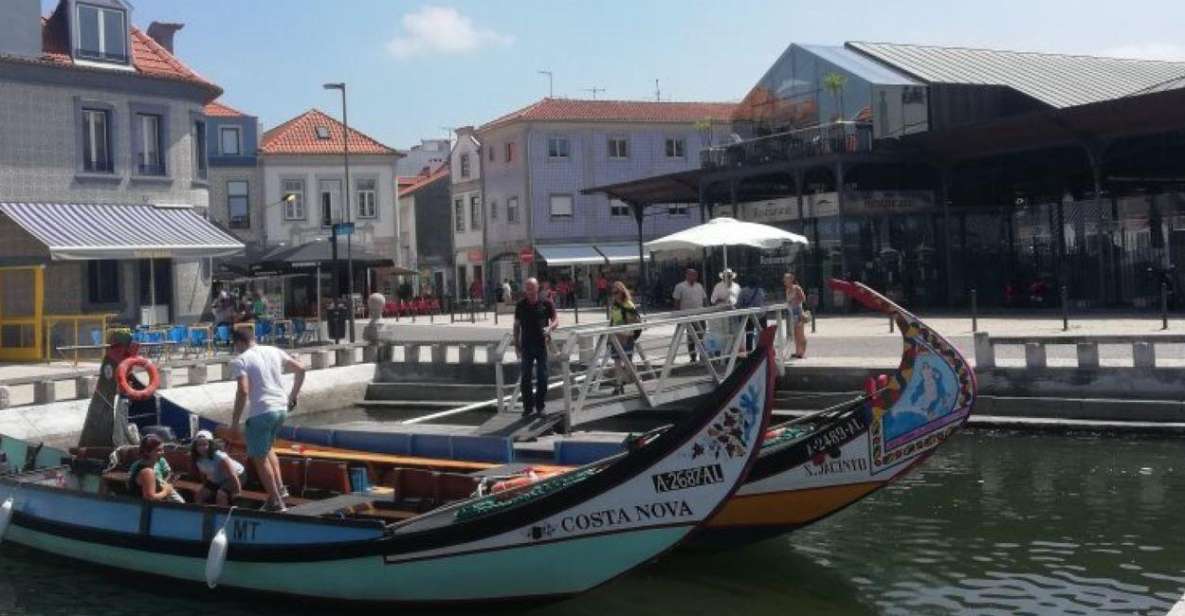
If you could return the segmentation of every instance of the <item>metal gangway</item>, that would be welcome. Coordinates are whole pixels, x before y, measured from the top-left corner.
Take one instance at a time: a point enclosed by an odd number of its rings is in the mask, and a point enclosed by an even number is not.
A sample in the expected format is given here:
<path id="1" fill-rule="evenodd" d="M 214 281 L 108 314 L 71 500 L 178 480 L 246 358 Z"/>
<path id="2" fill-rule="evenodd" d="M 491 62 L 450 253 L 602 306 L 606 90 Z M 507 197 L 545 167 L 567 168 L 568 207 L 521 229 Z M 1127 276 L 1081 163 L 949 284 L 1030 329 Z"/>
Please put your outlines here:
<path id="1" fill-rule="evenodd" d="M 563 412 L 555 423 L 559 432 L 568 433 L 575 426 L 639 410 L 654 409 L 705 394 L 719 386 L 751 348 L 763 322 L 777 328 L 775 340 L 778 365 L 784 367 L 794 348 L 792 321 L 785 303 L 756 308 L 736 309 L 707 308 L 699 310 L 644 315 L 641 323 L 618 326 L 595 324 L 560 328 L 552 335 L 549 383 L 549 414 L 559 403 Z M 518 358 L 513 351 L 513 334 L 506 334 L 494 352 L 498 415 L 507 420 L 521 416 L 521 387 L 517 378 Z M 627 344 L 638 333 L 632 354 L 626 356 Z"/>

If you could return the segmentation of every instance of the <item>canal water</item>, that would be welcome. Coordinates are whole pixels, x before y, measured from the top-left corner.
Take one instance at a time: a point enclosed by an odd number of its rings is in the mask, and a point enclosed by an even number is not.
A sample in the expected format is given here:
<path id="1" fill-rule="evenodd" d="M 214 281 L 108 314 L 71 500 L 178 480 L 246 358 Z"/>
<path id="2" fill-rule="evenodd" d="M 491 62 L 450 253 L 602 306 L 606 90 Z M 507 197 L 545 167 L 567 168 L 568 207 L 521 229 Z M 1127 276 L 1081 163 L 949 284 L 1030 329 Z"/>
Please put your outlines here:
<path id="1" fill-rule="evenodd" d="M 921 468 L 894 485 L 822 522 L 779 539 L 728 552 L 678 552 L 585 595 L 553 605 L 515 609 L 541 615 L 670 614 L 773 614 L 782 615 L 1111 614 L 1163 615 L 1185 591 L 1185 442 L 1112 437 L 1035 435 L 1006 432 L 968 431 L 958 435 Z M 155 579 L 96 570 L 0 544 L 0 615 L 55 616 L 64 614 L 106 616 L 145 614 L 283 615 L 340 612 L 327 606 L 227 594 Z"/>

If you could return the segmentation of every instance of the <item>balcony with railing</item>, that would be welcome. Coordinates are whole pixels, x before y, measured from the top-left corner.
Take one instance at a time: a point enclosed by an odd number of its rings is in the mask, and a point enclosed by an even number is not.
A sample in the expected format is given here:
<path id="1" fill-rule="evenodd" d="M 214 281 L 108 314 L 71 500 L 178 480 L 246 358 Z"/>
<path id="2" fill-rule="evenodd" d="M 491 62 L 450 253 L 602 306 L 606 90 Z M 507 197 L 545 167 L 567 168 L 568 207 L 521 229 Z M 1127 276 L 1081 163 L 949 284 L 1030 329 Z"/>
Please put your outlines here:
<path id="1" fill-rule="evenodd" d="M 832 123 L 773 134 L 703 149 L 700 153 L 702 168 L 722 168 L 748 166 L 779 162 L 790 162 L 835 154 L 847 154 L 872 151 L 873 128 L 871 123 L 847 121 L 840 121 Z"/>

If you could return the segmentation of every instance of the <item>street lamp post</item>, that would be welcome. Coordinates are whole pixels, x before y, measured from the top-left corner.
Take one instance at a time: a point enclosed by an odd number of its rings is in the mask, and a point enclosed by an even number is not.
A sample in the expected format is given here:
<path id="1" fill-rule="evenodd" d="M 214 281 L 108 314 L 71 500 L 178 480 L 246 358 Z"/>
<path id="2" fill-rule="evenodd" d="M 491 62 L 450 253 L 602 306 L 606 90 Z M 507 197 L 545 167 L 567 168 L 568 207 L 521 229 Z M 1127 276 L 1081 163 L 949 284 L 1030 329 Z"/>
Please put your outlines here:
<path id="1" fill-rule="evenodd" d="M 340 90 L 342 101 L 343 125 L 344 166 L 345 180 L 345 214 L 341 221 L 348 224 L 351 220 L 350 195 L 349 151 L 348 142 L 348 122 L 346 96 L 346 84 L 342 81 L 337 83 L 327 83 L 322 86 L 328 90 Z M 351 343 L 356 342 L 355 329 L 355 311 L 353 299 L 354 283 L 352 261 L 352 232 L 347 234 L 347 290 L 348 294 L 347 304 L 349 312 L 349 339 Z M 336 240 L 336 228 L 334 234 Z"/>

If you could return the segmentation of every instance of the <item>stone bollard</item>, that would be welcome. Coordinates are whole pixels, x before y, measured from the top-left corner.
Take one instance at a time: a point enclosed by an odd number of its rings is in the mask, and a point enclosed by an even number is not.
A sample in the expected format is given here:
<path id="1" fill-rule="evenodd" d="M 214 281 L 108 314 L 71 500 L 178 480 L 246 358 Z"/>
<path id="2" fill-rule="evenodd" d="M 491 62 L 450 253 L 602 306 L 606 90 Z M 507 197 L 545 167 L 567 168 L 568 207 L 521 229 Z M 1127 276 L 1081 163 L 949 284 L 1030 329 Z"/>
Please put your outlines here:
<path id="1" fill-rule="evenodd" d="M 434 364 L 442 364 L 447 363 L 447 358 L 448 344 L 436 343 L 431 345 L 431 362 Z"/>
<path id="2" fill-rule="evenodd" d="M 200 385 L 208 382 L 208 369 L 206 364 L 203 363 L 189 366 L 187 370 L 187 379 L 189 385 Z"/>
<path id="3" fill-rule="evenodd" d="M 0 386 L 0 409 L 9 408 L 11 405 L 12 400 L 10 387 L 5 385 L 6 386 Z"/>
<path id="4" fill-rule="evenodd" d="M 1025 343 L 1025 363 L 1027 369 L 1044 369 L 1047 365 L 1045 345 L 1038 343 Z"/>
<path id="5" fill-rule="evenodd" d="M 458 361 L 462 364 L 474 364 L 475 346 L 470 344 L 463 344 L 458 346 Z"/>
<path id="6" fill-rule="evenodd" d="M 485 363 L 489 364 L 493 364 L 498 363 L 496 358 L 497 350 L 497 345 L 492 344 L 488 344 L 484 346 L 485 352 Z"/>
<path id="7" fill-rule="evenodd" d="M 76 393 L 76 398 L 85 399 L 91 397 L 98 383 L 98 376 L 92 375 L 80 376 L 75 379 Z M 4 407 L 0 404 L 0 408 Z"/>
<path id="8" fill-rule="evenodd" d="M 311 368 L 314 370 L 321 370 L 329 367 L 329 352 L 324 350 L 316 350 L 311 353 Z"/>
<path id="9" fill-rule="evenodd" d="M 377 362 L 390 362 L 394 361 L 395 354 L 393 345 L 389 343 L 385 343 L 378 347 L 377 356 L 375 360 Z"/>
<path id="10" fill-rule="evenodd" d="M 1132 345 L 1133 366 L 1137 368 L 1154 368 L 1156 363 L 1154 345 L 1148 342 L 1137 342 Z"/>
<path id="11" fill-rule="evenodd" d="M 420 360 L 420 352 L 421 346 L 417 344 L 409 344 L 404 347 L 404 357 L 403 361 L 407 363 L 418 363 Z"/>
<path id="12" fill-rule="evenodd" d="M 55 402 L 56 396 L 56 391 L 55 382 L 51 380 L 38 381 L 33 384 L 34 388 L 34 404 L 49 404 Z"/>
<path id="13" fill-rule="evenodd" d="M 1098 369 L 1100 366 L 1098 344 L 1093 342 L 1077 343 L 1077 354 L 1078 368 L 1083 369 Z"/>
<path id="14" fill-rule="evenodd" d="M 230 362 L 222 362 L 218 364 L 218 368 L 219 380 L 223 381 L 227 381 L 232 380 L 232 371 L 231 367 Z"/>
<path id="15" fill-rule="evenodd" d="M 974 352 L 976 367 L 978 369 L 989 369 L 995 367 L 994 358 L 994 349 L 987 332 L 976 332 L 974 335 Z M 587 361 L 582 352 L 582 361 Z M 590 350 L 589 354 L 590 360 L 592 354 Z"/>
<path id="16" fill-rule="evenodd" d="M 170 389 L 173 385 L 173 367 L 163 366 L 158 367 L 159 381 L 159 389 Z M 84 397 L 80 395 L 79 397 Z"/>
<path id="17" fill-rule="evenodd" d="M 355 357 L 354 354 L 355 350 L 352 346 L 347 348 L 337 349 L 335 352 L 335 362 L 338 367 L 354 365 L 355 361 Z"/>
<path id="18" fill-rule="evenodd" d="M 362 348 L 362 363 L 376 363 L 379 353 L 379 347 L 372 344 Z"/>

